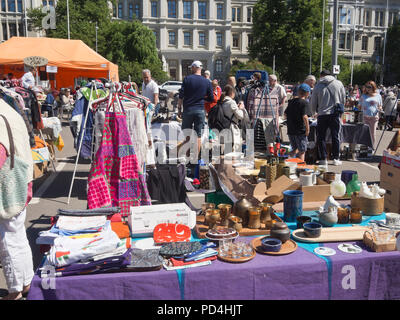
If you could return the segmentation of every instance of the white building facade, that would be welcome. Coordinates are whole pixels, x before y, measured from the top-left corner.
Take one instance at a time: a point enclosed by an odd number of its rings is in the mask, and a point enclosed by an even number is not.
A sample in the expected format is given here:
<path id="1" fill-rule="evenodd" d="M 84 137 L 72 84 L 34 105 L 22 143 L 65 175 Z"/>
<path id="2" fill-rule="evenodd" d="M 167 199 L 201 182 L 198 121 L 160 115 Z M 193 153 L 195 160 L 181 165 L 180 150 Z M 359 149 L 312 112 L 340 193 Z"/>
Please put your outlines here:
<path id="1" fill-rule="evenodd" d="M 22 37 L 27 36 L 32 37 L 36 37 L 40 36 L 40 33 L 31 30 L 27 23 L 28 20 L 27 15 L 27 10 L 31 8 L 37 8 L 43 5 L 55 5 L 55 0 L 0 0 L 0 43 L 9 39 L 14 36 L 18 36 Z"/>
<path id="2" fill-rule="evenodd" d="M 338 36 L 338 54 L 346 57 L 350 59 L 354 56 L 355 63 L 371 62 L 377 64 L 382 64 L 383 56 L 382 49 L 385 39 L 385 33 L 395 20 L 400 18 L 400 0 L 348 0 L 344 1 L 339 1 Z M 333 24 L 334 10 L 334 1 L 329 0 L 328 4 L 330 20 Z"/>
<path id="3" fill-rule="evenodd" d="M 113 10 L 113 18 L 130 20 L 137 17 L 154 32 L 160 56 L 163 62 L 164 68 L 173 80 L 182 80 L 189 72 L 189 66 L 195 60 L 202 61 L 204 69 L 209 70 L 212 78 L 225 80 L 233 60 L 248 61 L 248 46 L 251 41 L 252 12 L 255 0 L 240 1 L 236 0 L 141 0 L 124 0 L 117 3 Z"/>

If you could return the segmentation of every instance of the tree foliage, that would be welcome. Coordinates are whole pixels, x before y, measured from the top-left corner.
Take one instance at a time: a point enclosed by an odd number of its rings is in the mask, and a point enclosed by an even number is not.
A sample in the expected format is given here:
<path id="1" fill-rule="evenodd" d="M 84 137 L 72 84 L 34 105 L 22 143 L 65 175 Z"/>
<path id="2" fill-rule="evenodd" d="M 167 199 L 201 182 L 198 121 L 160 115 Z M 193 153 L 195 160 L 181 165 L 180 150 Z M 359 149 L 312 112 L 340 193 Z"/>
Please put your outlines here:
<path id="1" fill-rule="evenodd" d="M 385 77 L 386 81 L 384 82 L 396 83 L 400 83 L 400 60 L 399 56 L 400 48 L 400 20 L 395 20 L 394 24 L 389 28 L 387 34 L 386 55 L 386 59 L 385 63 L 386 67 Z"/>
<path id="2" fill-rule="evenodd" d="M 323 0 L 259 0 L 254 8 L 253 19 L 253 35 L 254 39 L 253 44 L 250 48 L 251 58 L 260 60 L 264 64 L 270 66 L 273 64 L 273 57 L 275 54 L 276 68 L 277 72 L 281 74 L 282 80 L 294 82 L 302 81 L 309 72 L 310 49 L 312 44 L 312 73 L 319 74 L 322 36 L 322 16 Z M 328 11 L 326 11 L 325 18 L 324 47 L 323 63 L 324 67 L 330 64 L 331 51 L 328 43 L 328 39 L 332 29 L 329 19 Z"/>
<path id="3" fill-rule="evenodd" d="M 107 59 L 119 66 L 120 81 L 127 81 L 130 74 L 132 81 L 141 83 L 141 70 L 144 68 L 150 69 L 154 78 L 160 82 L 165 81 L 168 77 L 166 73 L 162 70 L 162 63 L 158 56 L 157 48 L 155 42 L 155 38 L 151 30 L 142 24 L 139 20 L 126 21 L 113 20 L 111 9 L 107 0 L 98 0 L 94 1 L 86 0 L 69 0 L 70 30 L 70 39 L 79 39 L 93 49 L 96 50 L 96 22 L 98 27 L 97 38 L 97 43 L 98 53 Z M 47 37 L 59 38 L 68 38 L 67 17 L 67 9 L 66 0 L 58 0 L 56 8 L 56 30 L 48 29 L 44 30 Z M 46 15 L 42 13 L 42 8 L 38 8 L 29 11 L 29 17 L 31 18 L 32 26 L 38 30 L 42 30 L 42 19 Z"/>

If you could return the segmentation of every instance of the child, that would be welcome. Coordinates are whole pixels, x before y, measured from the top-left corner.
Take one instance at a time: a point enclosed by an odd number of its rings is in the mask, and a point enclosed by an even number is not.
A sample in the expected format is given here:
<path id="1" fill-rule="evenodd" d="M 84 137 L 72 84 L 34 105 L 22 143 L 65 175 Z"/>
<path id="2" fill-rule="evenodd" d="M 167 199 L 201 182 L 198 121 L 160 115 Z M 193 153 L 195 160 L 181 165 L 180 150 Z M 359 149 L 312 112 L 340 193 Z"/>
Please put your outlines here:
<path id="1" fill-rule="evenodd" d="M 307 113 L 308 105 L 307 98 L 309 97 L 311 90 L 310 86 L 304 83 L 299 86 L 298 91 L 298 97 L 295 98 L 289 101 L 288 107 L 285 111 L 285 115 L 287 120 L 287 125 L 290 142 L 292 149 L 290 156 L 293 157 L 297 156 L 300 159 L 304 161 L 305 155 L 307 149 L 309 130 L 310 132 Z"/>

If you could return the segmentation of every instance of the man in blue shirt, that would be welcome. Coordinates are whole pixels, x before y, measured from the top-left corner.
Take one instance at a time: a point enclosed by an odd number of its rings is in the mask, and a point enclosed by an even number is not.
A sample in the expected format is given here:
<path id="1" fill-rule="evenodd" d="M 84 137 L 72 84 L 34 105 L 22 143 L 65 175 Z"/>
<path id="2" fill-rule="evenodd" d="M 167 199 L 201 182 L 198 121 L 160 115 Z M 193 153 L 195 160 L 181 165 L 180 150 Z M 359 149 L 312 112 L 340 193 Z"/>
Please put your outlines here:
<path id="1" fill-rule="evenodd" d="M 179 116 L 182 116 L 182 130 L 189 129 L 194 129 L 198 138 L 198 151 L 200 155 L 201 143 L 202 130 L 204 129 L 205 117 L 205 113 L 204 102 L 207 101 L 212 102 L 214 98 L 212 85 L 210 81 L 201 75 L 202 67 L 202 63 L 199 61 L 194 61 L 191 66 L 191 70 L 192 74 L 186 77 L 183 81 L 181 89 L 179 91 L 179 97 L 178 104 Z M 190 136 L 186 136 L 186 140 L 179 146 L 179 149 L 190 140 Z M 183 106 L 183 114 L 182 111 L 182 104 Z"/>

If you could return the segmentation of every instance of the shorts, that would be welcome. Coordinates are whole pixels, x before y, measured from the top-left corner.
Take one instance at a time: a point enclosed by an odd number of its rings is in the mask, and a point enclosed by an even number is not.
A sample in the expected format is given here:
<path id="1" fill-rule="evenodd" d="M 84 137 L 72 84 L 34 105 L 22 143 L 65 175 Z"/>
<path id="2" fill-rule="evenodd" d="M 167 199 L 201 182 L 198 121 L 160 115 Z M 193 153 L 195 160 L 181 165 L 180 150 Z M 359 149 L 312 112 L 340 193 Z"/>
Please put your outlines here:
<path id="1" fill-rule="evenodd" d="M 199 138 L 202 136 L 202 132 L 204 128 L 205 122 L 205 112 L 204 110 L 194 109 L 189 109 L 191 108 L 184 110 L 182 117 L 182 130 L 189 129 L 194 129 L 196 133 Z"/>
<path id="2" fill-rule="evenodd" d="M 291 146 L 293 151 L 298 150 L 300 153 L 307 152 L 308 140 L 307 136 L 303 135 L 289 135 L 289 138 Z"/>

